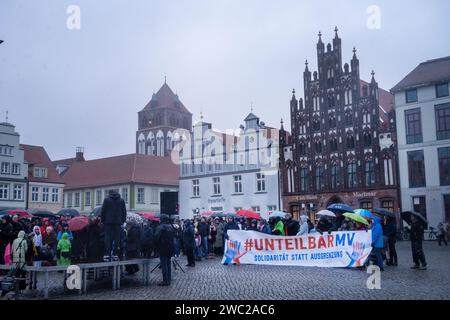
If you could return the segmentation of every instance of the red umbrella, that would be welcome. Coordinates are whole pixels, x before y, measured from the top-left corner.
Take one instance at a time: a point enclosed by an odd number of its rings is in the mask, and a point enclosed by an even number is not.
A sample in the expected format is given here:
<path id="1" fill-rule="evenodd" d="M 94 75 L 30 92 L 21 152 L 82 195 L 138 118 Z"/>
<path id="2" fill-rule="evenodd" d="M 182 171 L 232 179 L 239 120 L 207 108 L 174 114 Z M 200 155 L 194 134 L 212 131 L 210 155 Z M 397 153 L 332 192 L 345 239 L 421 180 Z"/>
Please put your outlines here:
<path id="1" fill-rule="evenodd" d="M 30 218 L 34 217 L 25 210 L 19 209 L 15 209 L 13 210 L 8 210 L 7 214 L 8 213 L 10 215 L 16 215 L 20 217 L 29 218 Z"/>
<path id="2" fill-rule="evenodd" d="M 249 210 L 242 209 L 238 211 L 237 210 L 237 215 L 243 217 L 251 219 L 261 219 L 261 217 L 259 213 Z"/>
<path id="3" fill-rule="evenodd" d="M 145 213 L 141 213 L 142 217 L 143 217 L 148 220 L 153 221 L 160 221 L 160 215 L 159 213 L 151 212 L 143 212 Z"/>
<path id="4" fill-rule="evenodd" d="M 78 216 L 73 218 L 68 222 L 69 228 L 69 230 L 74 232 L 76 231 L 80 231 L 85 228 L 89 225 L 89 218 L 86 216 Z"/>
<path id="5" fill-rule="evenodd" d="M 201 213 L 201 216 L 207 218 L 211 216 L 214 212 L 212 211 L 205 211 Z"/>

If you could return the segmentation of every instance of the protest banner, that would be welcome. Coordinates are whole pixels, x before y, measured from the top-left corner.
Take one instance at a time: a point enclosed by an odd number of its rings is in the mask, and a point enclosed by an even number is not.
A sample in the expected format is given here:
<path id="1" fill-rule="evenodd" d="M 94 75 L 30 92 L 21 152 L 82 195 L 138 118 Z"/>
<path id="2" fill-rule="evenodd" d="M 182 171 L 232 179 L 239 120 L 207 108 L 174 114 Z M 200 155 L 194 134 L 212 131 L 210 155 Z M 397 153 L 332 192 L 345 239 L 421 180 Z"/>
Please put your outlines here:
<path id="1" fill-rule="evenodd" d="M 225 251 L 222 263 L 274 265 L 290 265 L 324 267 L 354 267 L 363 266 L 369 255 L 372 249 L 371 244 L 372 240 L 371 231 L 342 231 L 322 234 L 318 233 L 313 233 L 302 236 L 275 236 L 254 231 L 228 230 L 229 239 L 225 242 Z"/>

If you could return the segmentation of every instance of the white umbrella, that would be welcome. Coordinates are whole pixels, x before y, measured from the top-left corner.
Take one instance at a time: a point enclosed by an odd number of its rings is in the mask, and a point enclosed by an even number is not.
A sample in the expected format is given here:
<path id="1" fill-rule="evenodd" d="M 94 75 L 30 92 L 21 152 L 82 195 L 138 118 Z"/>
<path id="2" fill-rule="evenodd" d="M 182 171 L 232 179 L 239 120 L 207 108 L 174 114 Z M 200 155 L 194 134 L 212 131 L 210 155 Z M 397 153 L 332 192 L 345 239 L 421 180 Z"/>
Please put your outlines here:
<path id="1" fill-rule="evenodd" d="M 270 215 L 269 213 L 269 219 L 272 218 L 278 217 L 283 218 L 287 217 L 286 216 L 286 212 L 277 211 L 273 211 Z"/>
<path id="2" fill-rule="evenodd" d="M 144 223 L 144 219 L 139 215 L 137 213 L 131 212 L 127 212 L 126 223 L 137 225 L 142 224 Z"/>
<path id="3" fill-rule="evenodd" d="M 336 216 L 332 211 L 328 210 L 320 210 L 317 214 L 317 215 L 322 216 L 336 217 Z"/>

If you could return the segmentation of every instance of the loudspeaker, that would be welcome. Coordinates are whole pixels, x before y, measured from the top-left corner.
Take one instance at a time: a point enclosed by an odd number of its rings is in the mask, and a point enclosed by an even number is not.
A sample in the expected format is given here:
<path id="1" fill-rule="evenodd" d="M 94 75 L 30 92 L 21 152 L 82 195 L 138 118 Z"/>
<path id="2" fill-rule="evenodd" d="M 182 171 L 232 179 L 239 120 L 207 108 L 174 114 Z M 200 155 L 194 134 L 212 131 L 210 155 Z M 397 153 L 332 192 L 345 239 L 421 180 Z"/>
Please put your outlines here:
<path id="1" fill-rule="evenodd" d="M 178 192 L 161 192 L 160 197 L 161 195 L 160 210 L 161 214 L 177 215 L 178 213 Z"/>

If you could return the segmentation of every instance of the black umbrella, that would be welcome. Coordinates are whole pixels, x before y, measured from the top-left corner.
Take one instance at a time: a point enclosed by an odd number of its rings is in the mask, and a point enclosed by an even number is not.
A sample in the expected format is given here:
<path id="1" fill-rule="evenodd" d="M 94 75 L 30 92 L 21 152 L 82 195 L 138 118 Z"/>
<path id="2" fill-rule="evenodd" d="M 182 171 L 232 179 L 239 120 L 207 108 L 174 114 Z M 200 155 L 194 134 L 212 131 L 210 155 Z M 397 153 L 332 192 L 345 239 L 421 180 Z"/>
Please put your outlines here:
<path id="1" fill-rule="evenodd" d="M 428 221 L 426 219 L 422 214 L 412 211 L 403 211 L 405 212 L 401 212 L 401 218 L 407 222 L 410 226 L 412 224 L 411 217 L 413 215 L 417 217 L 420 221 L 426 225 L 428 225 Z"/>
<path id="2" fill-rule="evenodd" d="M 215 212 L 217 213 L 214 213 L 209 217 L 214 218 L 222 218 L 227 217 L 227 214 L 219 212 Z"/>
<path id="3" fill-rule="evenodd" d="M 395 214 L 388 210 L 384 208 L 379 208 L 377 209 L 373 209 L 372 212 L 373 213 L 380 215 L 387 216 L 385 217 L 390 217 L 394 218 L 395 216 Z"/>
<path id="4" fill-rule="evenodd" d="M 81 215 L 80 214 L 78 210 L 71 208 L 62 208 L 57 214 L 57 215 L 64 216 L 69 216 L 73 217 Z"/>
<path id="5" fill-rule="evenodd" d="M 55 218 L 55 214 L 54 213 L 46 209 L 37 208 L 27 211 L 34 216 L 36 217 L 45 218 Z"/>
<path id="6" fill-rule="evenodd" d="M 101 210 L 102 206 L 99 206 L 95 208 L 94 209 L 90 214 L 91 216 L 100 217 L 101 213 Z"/>

